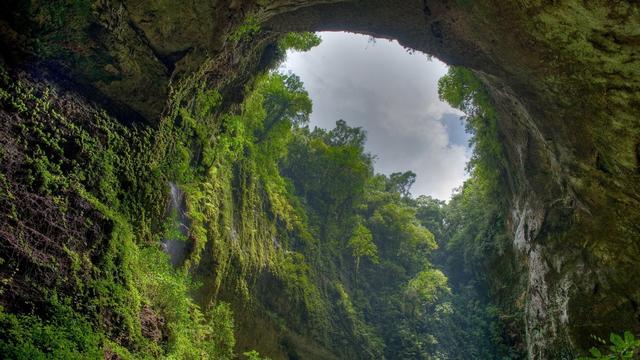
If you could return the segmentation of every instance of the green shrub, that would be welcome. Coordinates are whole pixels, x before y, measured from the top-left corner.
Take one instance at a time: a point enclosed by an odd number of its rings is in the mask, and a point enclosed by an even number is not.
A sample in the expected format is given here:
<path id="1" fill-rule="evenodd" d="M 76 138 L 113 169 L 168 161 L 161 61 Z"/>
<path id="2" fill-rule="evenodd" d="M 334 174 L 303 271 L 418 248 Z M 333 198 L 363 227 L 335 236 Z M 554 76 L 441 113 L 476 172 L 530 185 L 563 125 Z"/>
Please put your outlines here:
<path id="1" fill-rule="evenodd" d="M 610 340 L 611 344 L 605 349 L 592 348 L 590 351 L 591 356 L 585 357 L 580 357 L 579 360 L 605 360 L 612 359 L 610 360 L 635 359 L 640 353 L 640 339 L 637 339 L 630 331 L 625 331 L 623 336 L 613 333 L 610 334 Z M 606 342 L 602 339 L 598 338 L 596 339 L 604 345 Z"/>
<path id="2" fill-rule="evenodd" d="M 137 286 L 150 307 L 166 322 L 168 330 L 168 342 L 167 357 L 174 359 L 198 359 L 205 355 L 209 358 L 221 359 L 232 359 L 235 342 L 233 334 L 233 314 L 228 304 L 224 303 L 217 303 L 208 310 L 203 311 L 190 297 L 189 292 L 195 289 L 195 285 L 187 273 L 172 267 L 167 254 L 155 247 L 140 250 L 139 263 L 136 273 L 138 277 Z"/>
<path id="3" fill-rule="evenodd" d="M 250 350 L 252 351 L 244 352 L 243 354 L 246 358 L 248 360 L 269 360 L 271 359 L 267 357 L 263 357 L 255 350 Z"/>
<path id="4" fill-rule="evenodd" d="M 98 359 L 103 357 L 103 352 L 101 347 L 102 335 L 95 332 L 89 321 L 73 311 L 69 306 L 61 303 L 55 297 L 51 302 L 52 307 L 47 315 L 41 318 L 35 315 L 18 315 L 6 313 L 0 306 L 0 354 L 6 359 L 24 360 L 41 359 Z"/>
<path id="5" fill-rule="evenodd" d="M 229 37 L 230 40 L 235 41 L 246 41 L 250 40 L 259 32 L 261 28 L 259 22 L 255 16 L 248 16 L 242 24 L 236 28 L 236 29 Z"/>

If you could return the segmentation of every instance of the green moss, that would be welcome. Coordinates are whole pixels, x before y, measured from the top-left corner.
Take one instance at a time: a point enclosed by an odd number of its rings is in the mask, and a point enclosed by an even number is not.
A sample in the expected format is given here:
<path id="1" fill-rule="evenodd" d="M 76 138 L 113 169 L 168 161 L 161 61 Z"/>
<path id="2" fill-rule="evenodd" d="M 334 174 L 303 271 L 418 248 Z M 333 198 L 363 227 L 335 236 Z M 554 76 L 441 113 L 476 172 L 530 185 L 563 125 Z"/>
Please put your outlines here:
<path id="1" fill-rule="evenodd" d="M 35 48 L 38 53 L 46 57 L 74 56 L 87 50 L 88 43 L 87 29 L 89 25 L 92 13 L 92 2 L 88 0 L 77 1 L 73 0 L 58 0 L 54 1 L 31 1 L 26 11 L 30 20 L 34 22 L 32 29 L 35 29 Z"/>
<path id="2" fill-rule="evenodd" d="M 26 151 L 19 148 L 12 151 L 24 151 L 24 170 L 30 191 L 53 198 L 64 213 L 72 196 L 86 201 L 86 226 L 100 226 L 104 237 L 83 239 L 80 246 L 72 239 L 62 247 L 69 263 L 68 276 L 60 276 L 53 289 L 43 289 L 44 293 L 62 291 L 70 299 L 65 311 L 71 314 L 54 325 L 60 329 L 59 336 L 40 340 L 34 339 L 51 330 L 44 314 L 32 315 L 3 314 L 3 320 L 13 323 L 17 338 L 2 344 L 18 358 L 30 358 L 44 352 L 48 359 L 53 348 L 54 358 L 101 358 L 103 352 L 126 358 L 231 358 L 234 346 L 232 313 L 226 304 L 216 303 L 203 309 L 191 299 L 190 294 L 196 287 L 187 273 L 172 268 L 166 255 L 159 250 L 166 191 L 163 169 L 166 148 L 159 137 L 149 129 L 124 126 L 106 114 L 88 107 L 77 113 L 75 99 L 60 100 L 56 89 L 34 85 L 28 81 L 13 81 L 8 75 L 3 77 L 3 104 L 19 116 L 16 125 L 18 139 Z M 199 121 L 209 118 L 220 97 L 214 92 L 202 92 L 195 107 Z M 87 341 L 73 336 L 82 325 L 84 332 L 96 344 L 97 349 L 75 349 Z M 2 174 L 3 195 L 10 195 L 16 179 Z M 69 354 L 58 352 L 56 342 L 64 345 Z M 24 324 L 28 324 L 36 331 L 30 335 Z M 97 236 L 74 232 L 72 236 Z M 56 306 L 51 299 L 42 306 Z M 19 219 L 23 214 L 16 209 L 15 217 Z M 87 351 L 100 351 L 95 355 L 87 355 Z M 65 107 L 70 101 L 71 109 Z"/>
<path id="3" fill-rule="evenodd" d="M 50 303 L 50 309 L 42 317 L 34 315 L 17 315 L 6 313 L 0 306 L 0 352 L 5 358 L 12 359 L 96 359 L 104 357 L 101 346 L 102 335 L 96 332 L 89 321 L 75 312 L 69 305 L 63 303 L 54 297 Z"/>
<path id="4" fill-rule="evenodd" d="M 249 16 L 245 18 L 243 23 L 238 26 L 235 30 L 229 37 L 230 40 L 238 42 L 251 40 L 260 30 L 261 26 L 258 20 L 255 16 Z"/>

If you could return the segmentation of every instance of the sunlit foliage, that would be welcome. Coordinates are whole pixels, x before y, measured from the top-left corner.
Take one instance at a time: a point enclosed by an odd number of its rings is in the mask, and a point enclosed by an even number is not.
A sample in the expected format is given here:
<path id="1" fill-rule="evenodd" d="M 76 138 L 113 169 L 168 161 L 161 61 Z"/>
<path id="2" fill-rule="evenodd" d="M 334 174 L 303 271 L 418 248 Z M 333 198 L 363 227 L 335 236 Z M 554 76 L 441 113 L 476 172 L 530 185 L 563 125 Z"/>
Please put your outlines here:
<path id="1" fill-rule="evenodd" d="M 358 224 L 355 229 L 351 238 L 348 243 L 348 246 L 352 249 L 352 253 L 356 260 L 356 273 L 359 266 L 361 257 L 367 257 L 374 263 L 379 263 L 377 247 L 373 241 L 373 237 L 370 231 L 363 224 Z"/>
<path id="2" fill-rule="evenodd" d="M 590 356 L 577 358 L 580 360 L 612 360 L 635 359 L 640 353 L 640 339 L 637 339 L 630 331 L 625 331 L 623 335 L 621 336 L 615 333 L 610 333 L 610 345 L 605 347 L 606 342 L 602 339 L 597 339 L 601 344 L 602 342 L 604 348 L 599 349 L 595 348 L 590 349 Z"/>
<path id="3" fill-rule="evenodd" d="M 445 294 L 451 290 L 447 286 L 447 278 L 440 270 L 434 269 L 427 269 L 418 273 L 414 278 L 410 280 L 407 286 L 407 293 L 411 296 L 416 296 L 418 300 L 426 304 L 432 304 Z"/>
<path id="4" fill-rule="evenodd" d="M 472 156 L 467 165 L 467 170 L 471 173 L 476 173 L 476 182 L 483 187 L 485 191 L 496 191 L 500 185 L 500 175 L 505 165 L 502 143 L 498 132 L 497 115 L 491 98 L 483 83 L 471 70 L 457 66 L 451 66 L 446 75 L 441 78 L 438 83 L 438 92 L 441 100 L 448 102 L 453 107 L 461 110 L 465 113 L 464 118 L 466 125 L 466 131 L 472 135 L 470 143 L 474 148 Z"/>
<path id="5" fill-rule="evenodd" d="M 318 46 L 321 42 L 321 38 L 317 34 L 310 32 L 303 32 L 299 33 L 291 32 L 293 33 L 288 33 L 281 38 L 278 44 L 281 49 L 285 50 L 289 49 L 299 51 L 307 51 L 314 47 Z"/>
<path id="6" fill-rule="evenodd" d="M 478 84 L 460 69 L 443 82 L 442 96 L 467 112 L 478 154 L 471 163 L 473 177 L 448 205 L 429 198 L 411 199 L 410 190 L 417 176 L 411 171 L 383 175 L 374 173 L 372 156 L 365 151 L 366 132 L 339 119 L 333 129 L 310 129 L 307 125 L 313 105 L 298 76 L 268 73 L 255 77 L 245 90 L 243 103 L 229 106 L 219 91 L 206 86 L 213 62 L 209 62 L 199 71 L 174 86 L 169 109 L 155 130 L 140 131 L 120 125 L 106 114 L 98 114 L 80 127 L 50 108 L 46 95 L 39 97 L 19 83 L 3 82 L 2 102 L 16 114 L 30 117 L 21 129 L 35 145 L 27 161 L 28 186 L 64 205 L 70 191 L 85 201 L 108 230 L 97 249 L 62 248 L 70 262 L 68 276 L 75 290 L 58 303 L 53 293 L 44 301 L 48 304 L 39 315 L 0 313 L 6 339 L 0 344 L 6 352 L 30 354 L 37 358 L 45 347 L 57 355 L 79 358 L 101 352 L 121 358 L 234 359 L 236 319 L 231 308 L 257 312 L 284 332 L 308 333 L 319 344 L 345 358 L 402 358 L 425 359 L 455 354 L 454 339 L 469 353 L 485 359 L 493 340 L 477 340 L 490 332 L 494 317 L 464 277 L 483 268 L 478 259 L 492 249 L 504 223 L 487 195 L 496 178 L 491 159 L 495 152 L 495 116 Z M 283 36 L 279 49 L 309 49 L 320 41 L 317 35 L 305 33 Z M 186 243 L 177 267 L 172 266 L 160 243 L 168 237 Z M 249 41 L 260 29 L 251 18 L 230 37 L 239 43 Z M 185 194 L 179 210 L 165 211 L 168 182 Z M 67 162 L 64 154 L 66 143 L 77 143 L 82 157 Z M 472 328 L 477 334 L 463 340 L 456 326 Z M 255 359 L 263 357 L 252 350 L 244 356 Z M 52 324 L 64 329 L 52 334 Z M 48 125 L 49 116 L 59 127 Z"/>

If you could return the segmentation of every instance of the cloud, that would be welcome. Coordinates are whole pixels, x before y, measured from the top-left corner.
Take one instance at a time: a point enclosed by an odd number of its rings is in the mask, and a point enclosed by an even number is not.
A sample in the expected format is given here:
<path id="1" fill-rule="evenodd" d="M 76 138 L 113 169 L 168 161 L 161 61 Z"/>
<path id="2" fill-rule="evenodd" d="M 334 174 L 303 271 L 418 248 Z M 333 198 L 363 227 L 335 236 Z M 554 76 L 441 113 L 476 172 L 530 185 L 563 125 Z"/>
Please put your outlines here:
<path id="1" fill-rule="evenodd" d="M 367 36 L 344 33 L 320 33 L 324 43 L 306 53 L 290 53 L 281 70 L 294 72 L 302 78 L 314 104 L 314 111 L 311 117 L 311 125 L 327 128 L 333 127 L 337 119 L 344 119 L 352 126 L 360 126 L 366 129 L 368 134 L 366 149 L 377 156 L 376 171 L 388 174 L 397 171 L 413 170 L 418 176 L 412 191 L 414 195 L 428 194 L 441 199 L 449 199 L 453 188 L 460 186 L 466 177 L 464 167 L 469 158 L 468 139 L 458 119 L 461 113 L 438 99 L 437 90 L 437 80 L 448 71 L 446 65 L 419 52 L 409 53 L 396 42 L 379 39 L 373 44 Z"/>
<path id="2" fill-rule="evenodd" d="M 447 132 L 450 143 L 454 145 L 460 145 L 464 146 L 468 145 L 469 139 L 469 134 L 466 133 L 464 123 L 459 114 L 454 114 L 448 113 L 441 116 L 441 121 L 445 127 Z"/>

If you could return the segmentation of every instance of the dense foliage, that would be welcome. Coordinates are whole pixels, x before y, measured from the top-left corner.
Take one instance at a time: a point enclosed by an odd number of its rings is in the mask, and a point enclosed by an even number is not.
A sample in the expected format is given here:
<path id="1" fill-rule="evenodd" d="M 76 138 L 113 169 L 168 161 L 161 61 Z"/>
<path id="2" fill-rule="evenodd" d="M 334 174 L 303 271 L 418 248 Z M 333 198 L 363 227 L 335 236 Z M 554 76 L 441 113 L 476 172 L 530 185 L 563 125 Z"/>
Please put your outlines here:
<path id="1" fill-rule="evenodd" d="M 420 44 L 423 15 L 394 21 L 396 1 L 380 2 L 376 10 L 331 4 L 335 1 L 295 2 L 286 7 L 269 1 L 188 2 L 121 2 L 81 0 L 8 0 L 0 17 L 0 340 L 0 358 L 79 358 L 262 359 L 261 353 L 276 358 L 522 358 L 523 308 L 527 308 L 527 338 L 533 357 L 569 357 L 575 346 L 598 344 L 588 359 L 637 358 L 640 344 L 632 332 L 611 335 L 608 342 L 588 333 L 609 331 L 605 325 L 638 329 L 635 245 L 638 239 L 637 192 L 640 152 L 636 110 L 638 106 L 637 2 L 544 2 L 525 0 L 507 3 L 460 0 L 443 7 L 418 9 L 434 19 L 428 37 L 447 40 L 449 59 L 475 48 L 478 58 L 467 62 L 498 77 L 453 66 L 439 84 L 441 98 L 464 112 L 474 148 L 467 181 L 447 203 L 424 196 L 412 199 L 410 190 L 416 175 L 410 171 L 384 175 L 374 174 L 373 157 L 364 152 L 365 132 L 339 120 L 331 130 L 307 128 L 312 103 L 297 76 L 270 73 L 291 49 L 306 51 L 320 42 L 313 33 L 279 34 L 277 29 L 351 25 L 354 17 L 375 33 L 399 36 L 407 43 Z M 532 235 L 524 253 L 515 253 L 505 231 L 516 226 L 519 234 Z M 511 112 L 522 121 L 499 118 L 479 73 L 501 101 L 501 115 Z M 497 42 L 492 35 L 510 27 L 514 30 Z M 541 214 L 538 222 L 526 218 L 530 207 Z M 508 162 L 500 144 L 509 143 Z M 504 198 L 514 199 L 508 215 Z M 326 8 L 338 18 L 323 17 Z"/>
<path id="2" fill-rule="evenodd" d="M 623 335 L 621 336 L 615 333 L 611 333 L 610 338 L 610 346 L 603 346 L 607 343 L 602 339 L 596 337 L 596 340 L 603 345 L 602 349 L 594 348 L 590 349 L 590 355 L 592 356 L 578 358 L 581 360 L 589 360 L 622 359 L 636 359 L 640 353 L 640 339 L 637 339 L 630 331 L 625 331 Z"/>
<path id="3" fill-rule="evenodd" d="M 497 203 L 490 198 L 497 179 L 495 116 L 478 80 L 457 67 L 441 81 L 441 96 L 464 111 L 476 145 L 471 178 L 449 204 L 426 197 L 412 199 L 409 191 L 417 176 L 410 171 L 385 176 L 374 173 L 372 156 L 364 151 L 366 132 L 339 119 L 334 129 L 310 129 L 307 125 L 312 104 L 298 76 L 267 73 L 254 78 L 241 105 L 224 108 L 218 90 L 206 88 L 209 62 L 202 69 L 176 86 L 169 111 L 156 129 L 122 125 L 108 115 L 88 108 L 78 112 L 82 100 L 60 101 L 65 95 L 3 73 L 2 107 L 23 120 L 17 128 L 3 129 L 4 143 L 16 146 L 2 173 L 3 205 L 9 210 L 3 221 L 21 234 L 8 246 L 22 255 L 20 262 L 37 266 L 36 281 L 47 281 L 53 292 L 42 288 L 30 296 L 40 305 L 2 310 L 3 335 L 0 347 L 16 357 L 94 357 L 99 353 L 126 358 L 162 357 L 231 359 L 238 350 L 252 360 L 261 355 L 243 345 L 254 335 L 245 325 L 258 320 L 277 328 L 278 344 L 255 344 L 262 353 L 295 355 L 300 342 L 286 333 L 305 335 L 317 350 L 337 357 L 411 359 L 476 357 L 495 358 L 506 352 L 497 309 L 489 305 L 482 259 L 497 247 L 504 227 Z M 52 206 L 76 220 L 83 215 L 70 213 L 80 200 L 87 215 L 84 224 L 69 224 L 69 239 L 87 236 L 91 244 L 71 242 L 61 245 L 42 233 L 31 233 L 29 209 L 16 208 L 15 195 L 21 191 L 36 198 L 43 195 L 53 198 Z M 314 34 L 290 34 L 281 39 L 278 47 L 305 50 L 319 43 Z M 13 278 L 17 258 L 2 259 L 4 286 L 29 288 L 34 280 Z M 253 35 L 256 26 L 249 23 L 238 29 L 236 42 Z M 55 279 L 48 261 L 59 261 L 66 276 Z M 43 241 L 60 247 L 43 253 L 32 252 Z M 248 333 L 233 332 L 238 325 Z"/>
<path id="4" fill-rule="evenodd" d="M 518 358 L 522 356 L 518 313 L 510 314 L 511 308 L 498 308 L 489 299 L 489 286 L 486 275 L 489 262 L 499 254 L 506 243 L 506 230 L 500 201 L 496 196 L 503 157 L 499 143 L 495 115 L 489 98 L 481 83 L 468 70 L 454 67 L 440 82 L 441 97 L 466 113 L 467 130 L 473 134 L 474 156 L 468 167 L 471 177 L 448 204 L 428 197 L 410 198 L 410 187 L 415 181 L 415 174 L 410 171 L 388 175 L 374 175 L 371 156 L 364 152 L 365 132 L 359 128 L 351 128 L 341 119 L 332 130 L 302 128 L 295 130 L 289 153 L 282 167 L 284 175 L 291 179 L 305 209 L 312 232 L 319 241 L 318 248 L 302 250 L 308 258 L 318 258 L 313 267 L 342 280 L 336 286 L 345 316 L 351 323 L 344 325 L 358 341 L 361 350 L 355 357 L 424 359 L 431 358 Z"/>
<path id="5" fill-rule="evenodd" d="M 204 89 L 206 67 L 176 88 L 171 112 L 163 118 L 158 130 L 137 124 L 125 125 L 73 93 L 46 81 L 37 82 L 24 72 L 11 73 L 0 67 L 2 114 L 0 164 L 0 234 L 2 238 L 0 260 L 2 306 L 0 346 L 3 354 L 13 358 L 92 358 L 109 357 L 128 358 L 223 359 L 235 357 L 234 321 L 231 306 L 214 295 L 221 286 L 248 296 L 248 276 L 268 266 L 275 272 L 287 260 L 275 255 L 277 246 L 268 240 L 280 223 L 287 232 L 295 228 L 293 209 L 288 200 L 285 186 L 274 161 L 285 154 L 289 126 L 307 117 L 312 105 L 295 76 L 265 76 L 256 80 L 241 109 L 219 112 L 221 97 L 216 90 Z M 166 214 L 168 182 L 177 182 L 186 195 L 186 203 Z M 185 242 L 185 254 L 180 254 L 179 267 L 174 268 L 163 250 L 168 239 Z M 214 242 L 215 266 L 202 254 Z M 194 293 L 215 293 L 196 302 Z M 204 286 L 194 280 L 200 276 L 208 281 Z M 303 39 L 293 45 L 304 46 Z M 260 210 L 261 218 L 253 217 Z"/>
<path id="6" fill-rule="evenodd" d="M 233 358 L 235 338 L 232 307 L 249 302 L 257 316 L 266 316 L 312 339 L 338 356 L 360 358 L 415 358 L 448 357 L 476 351 L 453 343 L 458 326 L 474 327 L 478 333 L 469 337 L 468 346 L 486 349 L 477 354 L 494 354 L 482 342 L 492 325 L 484 305 L 468 303 L 478 295 L 460 286 L 454 267 L 429 260 L 439 244 L 445 247 L 452 259 L 477 259 L 482 251 L 468 255 L 467 249 L 481 249 L 482 235 L 467 239 L 470 223 L 461 218 L 486 203 L 467 204 L 476 192 L 469 190 L 450 206 L 425 197 L 414 200 L 408 196 L 416 175 L 410 171 L 387 176 L 374 174 L 372 156 L 364 152 L 365 131 L 338 120 L 333 130 L 310 129 L 306 126 L 312 105 L 298 77 L 273 73 L 257 77 L 239 108 L 219 113 L 220 94 L 200 86 L 185 86 L 174 94 L 172 112 L 165 117 L 156 133 L 123 127 L 104 114 L 84 125 L 98 126 L 105 135 L 103 142 L 67 120 L 70 109 L 48 110 L 61 104 L 48 103 L 49 89 L 38 89 L 37 97 L 25 82 L 4 83 L 3 100 L 10 110 L 24 115 L 35 150 L 19 163 L 31 174 L 25 183 L 38 193 L 50 194 L 61 202 L 67 202 L 71 190 L 99 212 L 112 229 L 112 235 L 103 245 L 108 249 L 99 256 L 71 244 L 63 248 L 70 260 L 69 275 L 82 290 L 67 293 L 62 283 L 53 287 L 61 290 L 44 295 L 48 303 L 37 315 L 2 313 L 6 333 L 2 345 L 6 352 L 55 356 L 58 348 L 81 357 L 100 350 L 123 357 L 197 358 L 202 354 L 217 358 Z M 168 180 L 177 186 L 184 200 L 175 203 L 163 221 L 162 193 Z M 180 253 L 170 253 L 175 269 L 159 245 L 168 241 L 185 242 Z M 85 157 L 69 162 L 64 152 L 69 143 L 77 143 Z M 261 292 L 260 286 L 280 286 L 282 295 Z M 184 83 L 202 84 L 203 71 Z M 51 325 L 68 329 L 49 336 Z M 86 278 L 86 269 L 99 267 L 94 276 Z M 4 171 L 13 181 L 20 172 Z M 475 217 L 474 224 L 491 222 Z M 340 345 L 343 339 L 351 339 L 348 346 Z M 445 273 L 456 279 L 452 286 Z M 472 295 L 460 298 L 462 290 Z M 469 322 L 470 313 L 479 320 Z"/>

